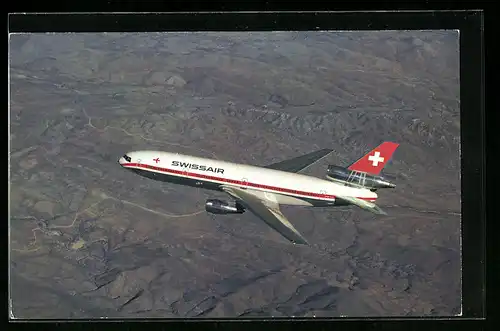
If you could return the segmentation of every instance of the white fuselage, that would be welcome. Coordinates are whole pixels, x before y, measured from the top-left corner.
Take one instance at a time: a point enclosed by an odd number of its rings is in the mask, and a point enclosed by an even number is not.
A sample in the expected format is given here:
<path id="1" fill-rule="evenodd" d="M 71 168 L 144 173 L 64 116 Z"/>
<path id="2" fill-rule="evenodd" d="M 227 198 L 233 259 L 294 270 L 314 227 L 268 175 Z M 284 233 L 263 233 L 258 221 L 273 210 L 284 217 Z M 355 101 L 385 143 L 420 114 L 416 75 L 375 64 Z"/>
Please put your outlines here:
<path id="1" fill-rule="evenodd" d="M 369 201 L 377 200 L 377 194 L 368 189 L 351 187 L 310 176 L 254 166 L 159 151 L 137 151 L 127 153 L 129 160 L 122 157 L 118 162 L 124 167 L 135 171 L 142 175 L 155 179 L 209 189 L 217 189 L 221 184 L 250 189 L 261 198 L 282 204 L 289 205 L 316 206 L 327 206 L 335 204 L 336 196 L 344 196 L 355 197 Z"/>

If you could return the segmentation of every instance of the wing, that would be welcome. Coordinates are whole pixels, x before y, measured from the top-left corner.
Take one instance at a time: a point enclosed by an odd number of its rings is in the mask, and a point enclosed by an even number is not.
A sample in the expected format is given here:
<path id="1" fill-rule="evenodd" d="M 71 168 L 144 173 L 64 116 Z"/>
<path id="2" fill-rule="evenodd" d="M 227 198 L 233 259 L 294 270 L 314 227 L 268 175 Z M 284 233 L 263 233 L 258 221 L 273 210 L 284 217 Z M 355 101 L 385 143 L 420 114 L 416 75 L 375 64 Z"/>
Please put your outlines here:
<path id="1" fill-rule="evenodd" d="M 266 168 L 296 173 L 304 169 L 330 154 L 334 150 L 330 149 L 322 149 L 317 151 L 297 157 L 276 163 L 263 167 Z"/>
<path id="2" fill-rule="evenodd" d="M 336 196 L 336 200 L 343 200 L 357 206 L 361 208 L 369 211 L 373 213 L 383 215 L 387 215 L 382 209 L 375 204 L 371 202 L 367 201 L 354 197 L 340 196 Z"/>
<path id="3" fill-rule="evenodd" d="M 223 185 L 222 189 L 227 193 L 237 200 L 245 207 L 257 216 L 287 239 L 296 244 L 310 245 L 307 241 L 293 226 L 281 212 L 277 203 L 276 203 L 261 199 L 253 194 L 251 190 L 245 190 L 233 187 Z"/>

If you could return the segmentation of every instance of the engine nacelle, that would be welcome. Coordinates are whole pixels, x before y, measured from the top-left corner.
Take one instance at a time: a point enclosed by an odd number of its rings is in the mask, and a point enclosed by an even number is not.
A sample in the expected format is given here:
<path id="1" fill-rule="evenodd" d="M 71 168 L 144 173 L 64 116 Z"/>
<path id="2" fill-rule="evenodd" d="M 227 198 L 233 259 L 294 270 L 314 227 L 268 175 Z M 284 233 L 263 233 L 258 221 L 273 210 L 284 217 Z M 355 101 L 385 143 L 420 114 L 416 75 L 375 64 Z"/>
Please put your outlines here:
<path id="1" fill-rule="evenodd" d="M 206 201 L 205 208 L 207 212 L 214 214 L 239 214 L 244 213 L 245 210 L 237 201 L 234 205 L 230 205 L 228 202 L 216 199 L 210 199 Z"/>
<path id="2" fill-rule="evenodd" d="M 327 169 L 327 177 L 332 180 L 341 182 L 349 185 L 358 186 L 362 186 L 374 190 L 382 188 L 394 188 L 397 186 L 389 182 L 384 177 L 375 175 L 367 174 L 350 170 L 343 167 L 338 166 L 334 165 L 329 165 Z"/>

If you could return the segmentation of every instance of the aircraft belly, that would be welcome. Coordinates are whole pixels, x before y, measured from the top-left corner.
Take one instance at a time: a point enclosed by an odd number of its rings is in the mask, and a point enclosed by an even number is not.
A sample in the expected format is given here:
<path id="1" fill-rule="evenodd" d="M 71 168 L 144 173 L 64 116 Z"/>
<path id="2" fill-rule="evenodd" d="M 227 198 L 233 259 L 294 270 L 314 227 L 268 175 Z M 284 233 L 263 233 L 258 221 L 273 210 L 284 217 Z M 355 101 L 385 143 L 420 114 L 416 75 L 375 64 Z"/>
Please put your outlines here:
<path id="1" fill-rule="evenodd" d="M 266 200 L 275 203 L 283 205 L 309 206 L 312 206 L 312 204 L 306 201 L 299 198 L 285 195 L 277 193 L 272 193 L 261 191 L 256 190 L 252 190 L 252 194 L 253 194 L 263 200 Z"/>

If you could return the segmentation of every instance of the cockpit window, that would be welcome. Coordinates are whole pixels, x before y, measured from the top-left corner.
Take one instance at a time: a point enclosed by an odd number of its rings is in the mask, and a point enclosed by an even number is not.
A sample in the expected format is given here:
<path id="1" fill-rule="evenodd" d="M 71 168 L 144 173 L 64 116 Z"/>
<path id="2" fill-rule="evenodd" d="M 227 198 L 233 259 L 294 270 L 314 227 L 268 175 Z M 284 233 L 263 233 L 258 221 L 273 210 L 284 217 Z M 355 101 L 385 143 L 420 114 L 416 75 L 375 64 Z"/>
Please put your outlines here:
<path id="1" fill-rule="evenodd" d="M 131 162 L 131 157 L 129 157 L 129 156 L 125 154 L 123 157 L 127 162 Z"/>

